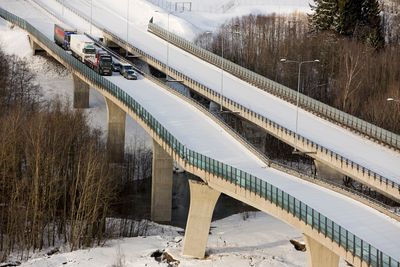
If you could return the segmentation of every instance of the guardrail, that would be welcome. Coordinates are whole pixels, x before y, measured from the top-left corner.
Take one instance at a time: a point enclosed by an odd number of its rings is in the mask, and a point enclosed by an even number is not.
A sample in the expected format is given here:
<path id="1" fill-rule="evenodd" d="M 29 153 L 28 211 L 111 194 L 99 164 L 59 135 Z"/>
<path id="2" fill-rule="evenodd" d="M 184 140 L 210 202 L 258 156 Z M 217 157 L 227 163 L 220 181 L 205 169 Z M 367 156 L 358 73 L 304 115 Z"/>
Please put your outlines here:
<path id="1" fill-rule="evenodd" d="M 60 58 L 67 67 L 74 71 L 78 72 L 94 85 L 98 86 L 121 101 L 124 105 L 137 115 L 165 144 L 169 146 L 173 153 L 185 163 L 245 189 L 261 197 L 292 215 L 322 234 L 353 255 L 361 259 L 371 266 L 377 266 L 400 267 L 398 260 L 389 256 L 353 234 L 349 231 L 299 200 L 271 184 L 241 170 L 218 161 L 189 149 L 181 143 L 165 128 L 141 105 L 123 90 L 108 80 L 98 74 L 67 53 L 30 24 L 26 21 L 0 8 L 0 16 L 23 29 L 33 36 Z"/>
<path id="2" fill-rule="evenodd" d="M 240 66 L 215 54 L 196 45 L 173 33 L 169 32 L 165 29 L 153 23 L 149 23 L 148 30 L 158 36 L 176 46 L 200 58 L 209 63 L 221 68 L 235 76 L 265 91 L 294 104 L 296 103 L 297 96 L 297 92 L 285 86 L 280 84 Z M 354 130 L 368 136 L 393 148 L 400 149 L 400 136 L 396 134 L 360 119 L 300 93 L 299 96 L 299 106 L 304 109 Z"/>
<path id="3" fill-rule="evenodd" d="M 186 85 L 192 88 L 198 87 L 205 92 L 207 96 L 210 96 L 222 101 L 225 106 L 230 106 L 231 110 L 238 111 L 249 116 L 249 120 L 256 118 L 261 122 L 257 125 L 264 128 L 268 126 L 271 130 L 270 133 L 281 139 L 283 135 L 290 139 L 295 140 L 293 144 L 302 145 L 305 151 L 314 151 L 317 153 L 312 156 L 320 160 L 322 159 L 314 156 L 320 153 L 326 155 L 323 160 L 327 161 L 334 166 L 339 166 L 342 171 L 349 170 L 357 172 L 357 176 L 349 174 L 349 171 L 344 173 L 360 181 L 368 184 L 368 180 L 372 180 L 395 190 L 397 190 L 397 194 L 389 194 L 382 188 L 369 184 L 381 192 L 389 196 L 394 197 L 398 202 L 400 199 L 400 185 L 344 157 L 310 140 L 303 137 L 292 131 L 281 126 L 277 123 L 262 116 L 234 101 L 220 94 L 198 82 L 168 66 L 168 74 L 177 76 L 179 80 L 184 80 Z M 156 65 L 167 71 L 167 65 L 143 51 L 131 45 L 121 38 L 96 23 L 92 21 L 93 25 L 102 30 L 104 35 L 112 38 L 112 40 L 122 46 L 128 47 L 134 52 L 152 65 Z M 65 5 L 66 8 L 82 19 L 89 22 L 91 19 L 83 15 L 77 10 L 71 6 Z M 59 0 L 55 0 L 60 4 L 64 4 Z M 267 79 L 260 75 L 260 79 Z M 155 27 L 159 27 L 154 24 L 149 24 Z M 187 41 L 181 38 L 185 43 Z M 203 50 L 205 52 L 210 52 Z"/>

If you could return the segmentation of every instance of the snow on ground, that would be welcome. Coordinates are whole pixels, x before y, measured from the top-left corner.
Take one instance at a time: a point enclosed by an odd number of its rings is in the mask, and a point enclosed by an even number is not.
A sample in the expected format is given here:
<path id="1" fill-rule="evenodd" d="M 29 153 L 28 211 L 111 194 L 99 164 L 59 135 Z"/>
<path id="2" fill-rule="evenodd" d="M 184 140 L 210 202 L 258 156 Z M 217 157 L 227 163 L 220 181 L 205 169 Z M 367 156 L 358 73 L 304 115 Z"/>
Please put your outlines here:
<path id="1" fill-rule="evenodd" d="M 80 266 L 90 267 L 111 266 L 115 263 L 121 254 L 126 267 L 153 266 L 169 266 L 165 263 L 160 264 L 150 255 L 157 250 L 165 250 L 180 262 L 179 267 L 191 266 L 210 267 L 228 266 L 232 267 L 241 266 L 279 267 L 284 266 L 306 266 L 306 253 L 297 251 L 293 247 L 289 242 L 290 239 L 303 240 L 300 232 L 261 212 L 251 212 L 231 216 L 222 220 L 213 222 L 207 248 L 208 257 L 204 260 L 189 259 L 181 255 L 183 242 L 182 229 L 154 224 L 150 225 L 151 232 L 149 236 L 123 239 L 110 241 L 103 247 L 58 254 L 49 257 L 38 254 L 36 258 L 22 264 L 21 267 L 33 266 L 37 267 Z M 342 262 L 340 266 L 347 266 Z"/>
<path id="2" fill-rule="evenodd" d="M 26 32 L 16 27 L 11 29 L 9 24 L 1 18 L 0 23 L 0 45 L 6 54 L 12 55 L 16 55 L 21 58 L 25 58 L 29 67 L 37 76 L 36 80 L 43 90 L 43 98 L 47 100 L 55 98 L 60 98 L 70 102 L 72 106 L 73 96 L 73 82 L 71 73 L 58 63 L 49 58 L 41 56 L 33 56 Z M 85 110 L 89 117 L 89 121 L 92 126 L 101 129 L 106 133 L 107 129 L 107 108 L 103 96 L 91 88 L 90 93 L 90 108 Z M 133 140 L 144 141 L 151 147 L 151 141 L 147 134 L 131 117 L 127 116 L 126 123 L 126 145 L 129 145 L 135 141 Z"/>
<path id="3" fill-rule="evenodd" d="M 214 31 L 222 24 L 230 19 L 250 14 L 270 14 L 274 13 L 281 14 L 287 14 L 295 12 L 300 12 L 307 13 L 311 12 L 310 5 L 311 0 L 282 0 L 278 1 L 272 0 L 197 0 L 188 1 L 192 3 L 191 12 L 187 4 L 183 7 L 180 3 L 185 2 L 178 0 L 148 0 L 148 1 L 172 14 L 170 21 L 170 26 L 173 31 L 187 39 L 192 40 L 191 32 Z M 155 22 L 167 28 L 167 16 L 155 17 Z M 182 25 L 175 24 L 180 21 L 175 18 L 181 18 L 191 24 L 187 28 L 187 22 L 182 29 Z M 175 29 L 177 25 L 179 30 Z M 102 0 L 105 2 L 108 0 Z"/>

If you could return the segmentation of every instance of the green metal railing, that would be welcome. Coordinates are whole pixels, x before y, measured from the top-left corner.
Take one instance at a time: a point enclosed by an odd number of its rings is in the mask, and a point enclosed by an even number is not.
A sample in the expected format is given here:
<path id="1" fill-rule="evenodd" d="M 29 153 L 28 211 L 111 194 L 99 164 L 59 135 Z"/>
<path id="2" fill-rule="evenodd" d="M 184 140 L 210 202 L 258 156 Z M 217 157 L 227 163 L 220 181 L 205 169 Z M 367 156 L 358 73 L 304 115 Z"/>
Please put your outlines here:
<path id="1" fill-rule="evenodd" d="M 173 33 L 169 32 L 165 29 L 153 23 L 149 23 L 148 30 L 158 36 L 176 46 L 218 67 L 223 66 L 224 70 L 243 80 L 247 81 L 251 84 L 272 94 L 292 103 L 296 103 L 297 91 L 291 89 L 283 85 L 273 81 L 265 77 L 240 66 L 213 53 L 198 46 Z M 394 148 L 400 149 L 400 136 L 349 114 L 339 110 L 303 94 L 299 94 L 299 106 L 305 109 L 313 112 L 323 117 L 339 123 L 354 130 L 369 136 Z"/>
<path id="2" fill-rule="evenodd" d="M 333 221 L 304 203 L 273 185 L 239 169 L 228 165 L 196 152 L 186 147 L 181 143 L 165 128 L 142 106 L 134 99 L 119 87 L 95 72 L 67 53 L 30 24 L 26 21 L 0 8 L 0 16 L 28 32 L 59 57 L 64 65 L 74 71 L 78 72 L 95 85 L 101 88 L 114 96 L 139 117 L 160 138 L 172 149 L 173 153 L 187 164 L 193 166 L 252 192 L 279 207 L 300 220 L 325 236 L 347 251 L 360 258 L 371 266 L 396 267 L 400 267 L 399 260 L 389 256 L 353 234 Z"/>

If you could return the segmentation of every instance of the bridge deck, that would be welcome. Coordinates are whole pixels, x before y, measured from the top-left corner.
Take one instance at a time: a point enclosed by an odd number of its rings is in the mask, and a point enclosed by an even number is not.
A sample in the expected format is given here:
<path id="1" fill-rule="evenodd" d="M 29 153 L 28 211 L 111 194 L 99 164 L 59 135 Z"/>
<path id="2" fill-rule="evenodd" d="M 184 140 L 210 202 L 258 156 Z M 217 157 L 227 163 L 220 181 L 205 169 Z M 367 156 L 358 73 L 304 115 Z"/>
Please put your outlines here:
<path id="1" fill-rule="evenodd" d="M 224 131 L 211 119 L 184 101 L 166 91 L 162 88 L 141 77 L 138 81 L 128 81 L 120 76 L 108 77 L 114 83 L 122 88 L 141 104 L 181 142 L 191 149 L 254 175 L 278 187 L 289 194 L 307 204 L 370 244 L 392 257 L 398 260 L 400 259 L 400 223 L 376 211 L 349 198 L 273 169 L 265 168 L 265 164 L 248 151 L 245 147 Z M 52 39 L 54 21 L 45 13 L 28 2 L 20 0 L 0 0 L 0 6 L 26 19 L 45 34 Z M 78 17 L 69 16 L 68 23 L 78 22 L 75 26 L 79 27 Z"/>

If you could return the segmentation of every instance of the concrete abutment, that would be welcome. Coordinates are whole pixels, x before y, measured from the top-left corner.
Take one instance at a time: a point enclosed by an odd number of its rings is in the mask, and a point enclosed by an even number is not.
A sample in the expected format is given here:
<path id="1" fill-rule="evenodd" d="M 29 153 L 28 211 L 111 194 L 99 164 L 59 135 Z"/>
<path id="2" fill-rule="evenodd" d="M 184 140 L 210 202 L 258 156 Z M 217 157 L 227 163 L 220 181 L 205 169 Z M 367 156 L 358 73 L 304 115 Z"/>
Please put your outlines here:
<path id="1" fill-rule="evenodd" d="M 190 256 L 196 258 L 204 258 L 213 212 L 218 199 L 221 193 L 213 189 L 206 184 L 205 183 L 192 180 L 189 180 L 190 192 L 190 205 L 188 218 L 185 233 L 183 251 L 183 255 Z"/>
<path id="2" fill-rule="evenodd" d="M 73 104 L 74 108 L 84 109 L 89 108 L 89 103 L 90 89 L 89 84 L 86 83 L 73 73 L 74 91 Z"/>
<path id="3" fill-rule="evenodd" d="M 125 128 L 126 114 L 124 110 L 123 110 L 117 105 L 107 98 L 105 97 L 108 113 L 108 127 L 107 146 L 109 161 L 113 163 L 122 163 L 124 160 L 125 136 Z"/>
<path id="4" fill-rule="evenodd" d="M 33 40 L 29 34 L 28 36 L 29 42 L 32 49 L 33 50 L 33 54 L 35 55 L 39 52 L 44 52 L 45 50 L 38 44 Z"/>
<path id="5" fill-rule="evenodd" d="M 314 239 L 310 237 L 305 234 L 303 234 L 306 245 L 307 251 L 308 263 L 307 267 L 322 267 L 320 266 L 329 267 L 338 267 L 339 265 L 339 259 L 340 257 L 331 250 L 324 246 L 320 243 Z"/>
<path id="6" fill-rule="evenodd" d="M 153 141 L 153 152 L 152 175 L 152 182 L 151 205 L 151 220 L 161 223 L 167 223 L 171 221 L 172 201 L 173 172 L 173 159 L 157 142 Z"/>

